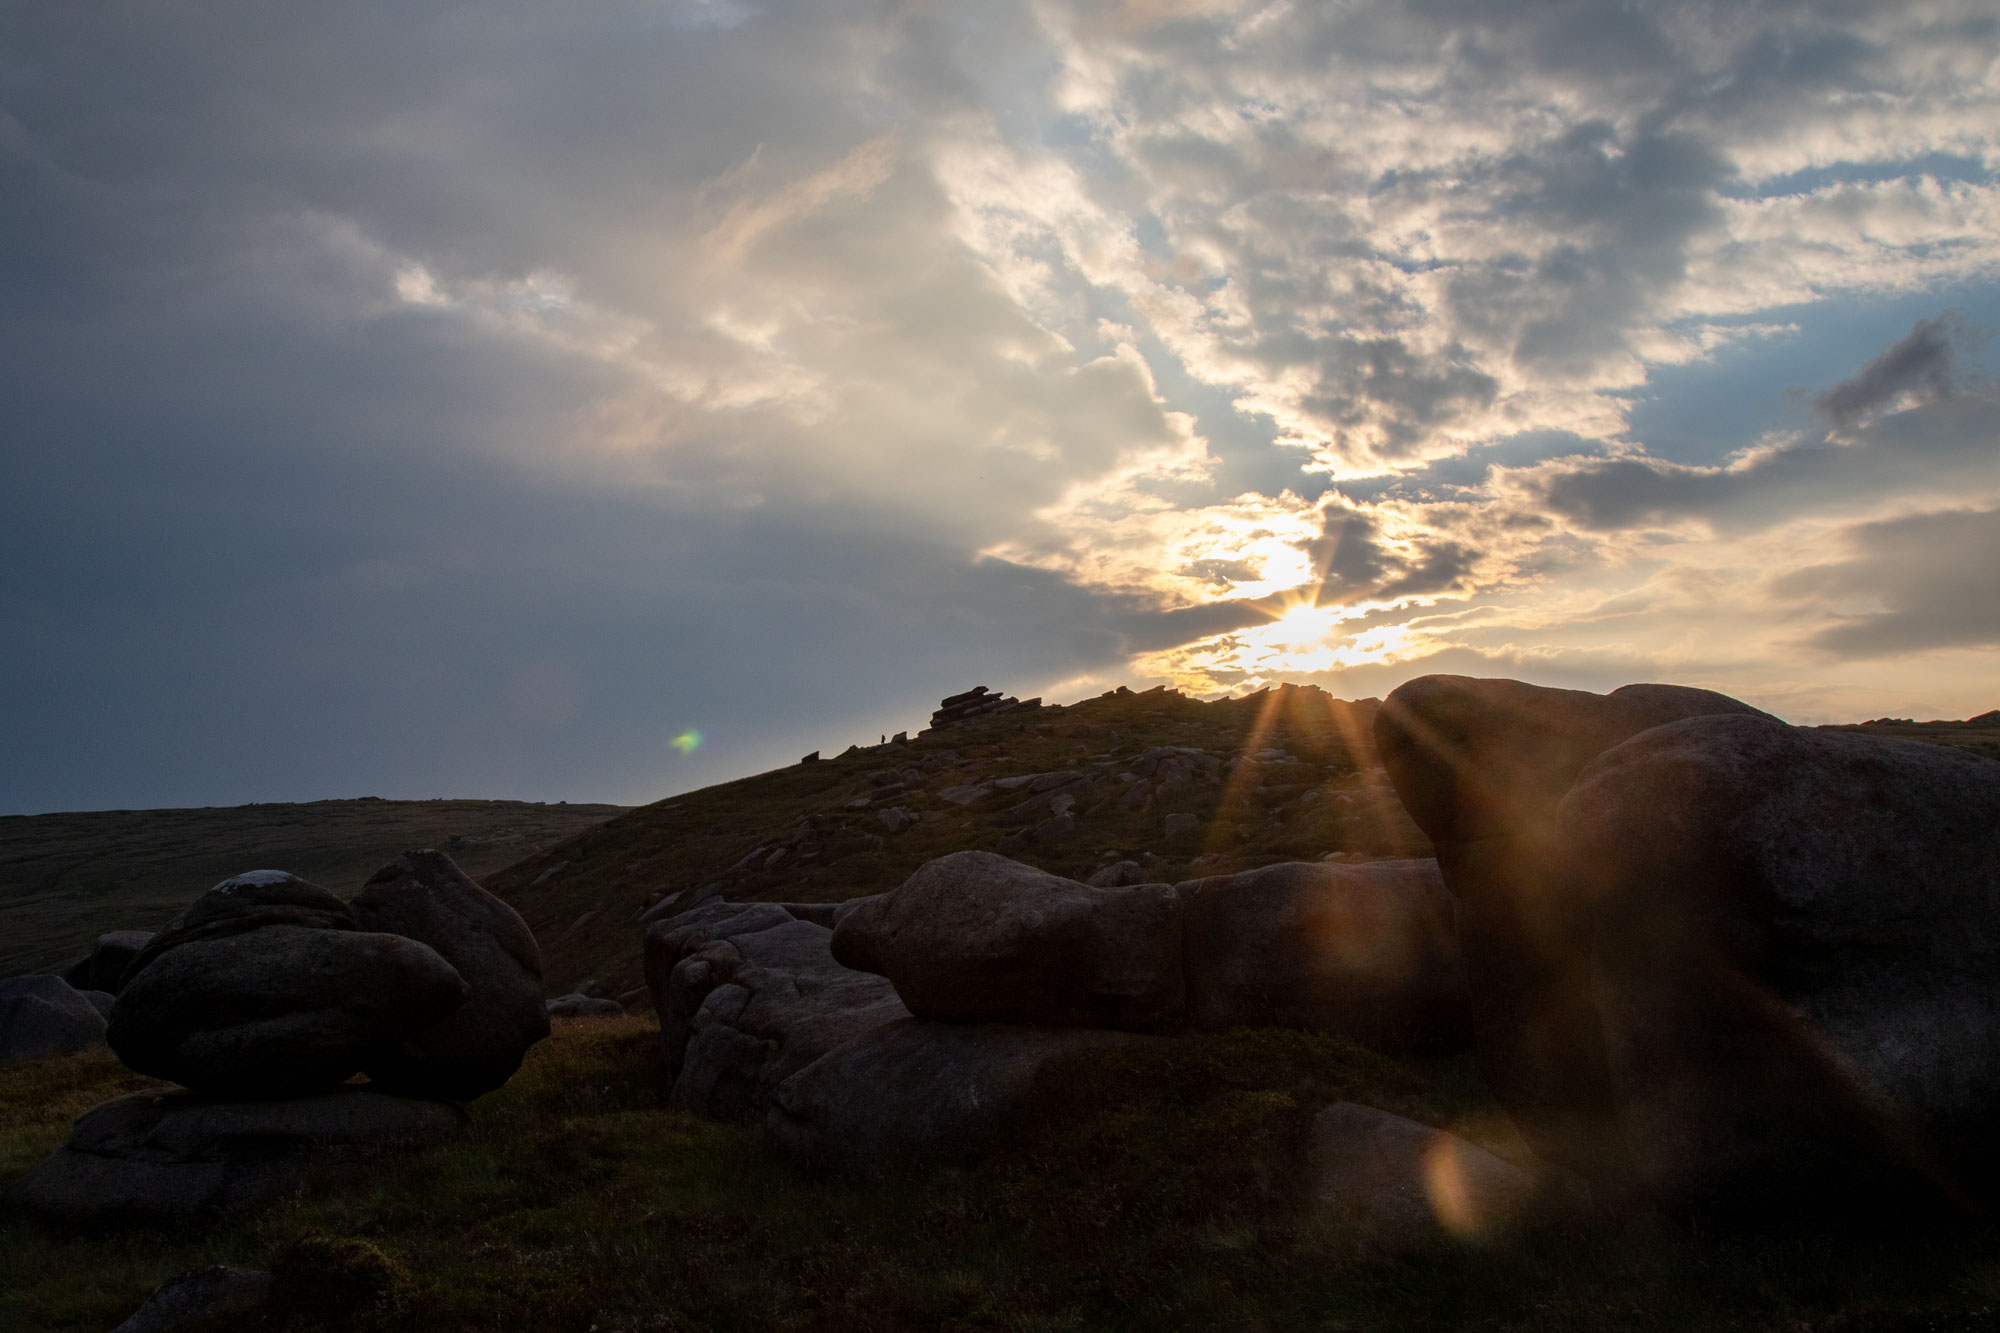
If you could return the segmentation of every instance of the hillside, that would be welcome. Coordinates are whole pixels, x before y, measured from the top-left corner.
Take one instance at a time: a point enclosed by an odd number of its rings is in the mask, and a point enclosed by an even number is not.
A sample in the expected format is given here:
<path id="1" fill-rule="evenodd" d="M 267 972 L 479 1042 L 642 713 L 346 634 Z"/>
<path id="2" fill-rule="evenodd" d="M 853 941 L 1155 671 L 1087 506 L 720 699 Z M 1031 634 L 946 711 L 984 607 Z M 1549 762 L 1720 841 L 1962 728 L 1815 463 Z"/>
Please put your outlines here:
<path id="1" fill-rule="evenodd" d="M 1827 729 L 1851 731 L 1871 736 L 1943 745 L 1966 750 L 1989 758 L 2000 759 L 2000 710 L 1994 710 L 1963 721 L 1936 720 L 1920 722 L 1908 719 L 1883 718 L 1855 724 L 1838 724 Z"/>
<path id="2" fill-rule="evenodd" d="M 0 817 L 0 976 L 55 967 L 87 951 L 96 934 L 110 929 L 157 927 L 218 881 L 248 868 L 284 868 L 347 896 L 359 889 L 368 875 L 402 851 L 421 846 L 445 847 L 475 877 L 491 873 L 550 843 L 566 839 L 623 811 L 624 807 L 471 800 L 399 801 L 363 798 L 303 803 L 138 811 L 107 811 Z"/>
<path id="3" fill-rule="evenodd" d="M 1338 852 L 1373 857 L 1427 854 L 1427 845 L 1375 766 L 1369 730 L 1375 702 L 1345 703 L 1314 687 L 1287 687 L 1238 699 L 1201 702 L 1167 690 L 1115 691 L 1065 707 L 1018 710 L 922 734 L 914 739 L 748 777 L 643 807 L 545 849 L 484 881 L 521 911 L 540 939 L 552 994 L 591 978 L 616 995 L 641 984 L 635 920 L 659 897 L 717 886 L 731 900 L 833 901 L 892 888 L 926 860 L 961 848 L 993 849 L 1061 875 L 1084 878 L 1123 859 L 1134 860 L 1147 880 L 1174 880 Z M 1131 799 L 1147 750 L 1164 745 L 1203 750 L 1221 771 Z M 1046 827 L 1056 816 L 1028 786 L 971 795 L 969 790 L 1023 775 L 1077 772 L 1073 830 Z M 1193 815 L 1194 829 L 1168 836 L 1169 815 Z"/>

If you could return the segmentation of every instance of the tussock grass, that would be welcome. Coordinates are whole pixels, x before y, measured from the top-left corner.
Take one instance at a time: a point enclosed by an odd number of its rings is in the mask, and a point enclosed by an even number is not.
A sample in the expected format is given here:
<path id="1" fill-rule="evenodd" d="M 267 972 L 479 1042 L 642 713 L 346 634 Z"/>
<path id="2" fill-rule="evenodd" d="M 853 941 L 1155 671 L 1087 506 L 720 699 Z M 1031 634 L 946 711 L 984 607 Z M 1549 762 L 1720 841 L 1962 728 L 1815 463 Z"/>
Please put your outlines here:
<path id="1" fill-rule="evenodd" d="M 1077 1061 L 1042 1120 L 979 1164 L 851 1182 L 802 1169 L 767 1153 L 753 1128 L 707 1123 L 666 1109 L 655 1026 L 641 1019 L 561 1021 L 510 1086 L 473 1104 L 474 1130 L 451 1145 L 391 1160 L 364 1178 L 320 1179 L 257 1217 L 206 1231 L 125 1230 L 85 1237 L 11 1217 L 0 1222 L 0 1329 L 100 1331 L 114 1326 L 164 1277 L 214 1261 L 274 1269 L 282 1299 L 272 1327 L 372 1330 L 973 1330 L 1217 1329 L 1402 1330 L 1975 1330 L 2000 1323 L 2000 1249 L 1991 1236 L 1877 1242 L 1704 1236 L 1656 1223 L 1573 1223 L 1481 1249 L 1398 1250 L 1310 1208 L 1300 1156 L 1304 1127 L 1318 1106 L 1345 1096 L 1481 1135 L 1498 1152 L 1518 1151 L 1461 1063 L 1395 1063 L 1334 1039 L 1274 1031 L 1204 1035 Z M 0 1070 L 8 1180 L 59 1139 L 68 1114 L 139 1082 L 101 1055 Z"/>

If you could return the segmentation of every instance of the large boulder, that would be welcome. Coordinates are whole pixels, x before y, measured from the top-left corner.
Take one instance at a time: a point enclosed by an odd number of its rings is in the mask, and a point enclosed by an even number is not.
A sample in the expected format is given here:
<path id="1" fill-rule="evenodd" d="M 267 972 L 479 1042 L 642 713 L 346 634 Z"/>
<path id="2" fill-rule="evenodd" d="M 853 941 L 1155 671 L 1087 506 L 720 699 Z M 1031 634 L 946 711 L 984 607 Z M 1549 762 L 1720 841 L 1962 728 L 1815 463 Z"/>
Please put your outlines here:
<path id="1" fill-rule="evenodd" d="M 1177 1024 L 1184 1004 L 1179 901 L 1171 885 L 1159 884 L 1097 889 L 988 852 L 965 851 L 938 858 L 919 868 L 904 884 L 842 916 L 833 934 L 833 955 L 848 967 L 887 976 L 910 1012 L 920 1017 L 960 1023 L 1002 1022 L 1148 1030 Z"/>
<path id="2" fill-rule="evenodd" d="M 1485 1240 L 1524 1220 L 1535 1200 L 1536 1182 L 1528 1172 L 1455 1135 L 1376 1108 L 1345 1102 L 1326 1107 L 1312 1121 L 1307 1150 L 1314 1202 L 1369 1225 L 1379 1238 L 1392 1241 Z"/>
<path id="3" fill-rule="evenodd" d="M 373 1053 L 443 1019 L 465 1001 L 469 990 L 454 968 L 428 946 L 400 935 L 355 931 L 346 905 L 318 886 L 268 872 L 256 877 L 231 879 L 205 895 L 139 954 L 112 1011 L 107 1038 L 123 1062 L 136 1070 L 219 1097 L 295 1097 L 329 1088 L 356 1074 Z"/>
<path id="4" fill-rule="evenodd" d="M 120 930 L 99 935 L 90 954 L 69 967 L 63 974 L 65 980 L 80 991 L 98 991 L 116 994 L 131 963 L 153 938 L 153 932 L 136 930 Z"/>
<path id="5" fill-rule="evenodd" d="M 94 1004 L 61 977 L 49 975 L 29 975 L 0 980 L 0 1066 L 85 1050 L 104 1043 L 106 1021 Z"/>
<path id="6" fill-rule="evenodd" d="M 881 1026 L 825 1054 L 778 1086 L 765 1125 L 768 1138 L 802 1162 L 858 1175 L 991 1153 L 1030 1128 L 1059 1086 L 1068 1058 L 1084 1052 L 1163 1038 L 1103 1030 L 944 1023 L 907 1019 Z"/>
<path id="7" fill-rule="evenodd" d="M 1381 1051 L 1460 1048 L 1466 1040 L 1468 1019 L 1465 980 L 1456 942 L 1453 903 L 1433 860 L 1350 863 L 1288 863 L 1180 884 L 1189 1023 L 1197 1028 L 1276 1026 L 1339 1034 Z"/>
<path id="8" fill-rule="evenodd" d="M 1627 1168 L 1603 1045 L 1590 998 L 1590 916 L 1570 877 L 1569 861 L 1556 830 L 1557 805 L 1587 764 L 1606 749 L 1648 729 L 1695 716 L 1764 715 L 1744 703 L 1709 691 L 1665 685 L 1629 685 L 1604 696 L 1503 680 L 1428 675 L 1406 683 L 1391 694 L 1376 713 L 1373 733 L 1384 765 L 1405 808 L 1434 845 L 1442 874 L 1457 903 L 1458 935 L 1471 997 L 1474 1045 L 1483 1076 L 1540 1155 L 1593 1179 L 1617 1179 Z"/>
<path id="9" fill-rule="evenodd" d="M 1644 1192 L 1688 1208 L 1755 1212 L 1881 1209 L 1893 1198 L 1929 1211 L 1939 1198 L 2000 1200 L 2000 1153 L 1992 1134 L 2000 1108 L 2000 764 L 1962 751 L 1847 733 L 1798 730 L 1762 716 L 1711 716 L 1651 729 L 1596 757 L 1561 803 L 1558 838 L 1572 854 L 1571 884 L 1593 917 L 1590 1019 L 1600 1033 L 1623 1144 Z"/>
<path id="10" fill-rule="evenodd" d="M 465 875 L 447 855 L 432 849 L 408 852 L 373 874 L 349 906 L 360 931 L 399 935 L 426 944 L 457 972 L 470 992 L 465 1003 L 435 1022 L 372 1051 L 362 1067 L 382 1089 L 407 1095 L 467 1100 L 502 1086 L 519 1068 L 527 1050 L 550 1033 L 542 993 L 542 963 L 535 937 L 518 912 Z"/>
<path id="11" fill-rule="evenodd" d="M 314 1157 L 337 1164 L 376 1150 L 415 1147 L 441 1142 L 460 1131 L 467 1121 L 464 1112 L 453 1104 L 395 1097 L 352 1085 L 302 1099 L 240 1102 L 214 1101 L 181 1091 L 146 1090 L 103 1103 L 78 1119 L 68 1144 L 9 1190 L 8 1201 L 42 1217 L 87 1225 L 118 1219 L 177 1222 L 250 1209 L 299 1184 Z"/>
<path id="12" fill-rule="evenodd" d="M 799 920 L 778 904 L 734 904 L 716 901 L 650 928 L 644 940 L 645 970 L 661 1023 L 664 1058 L 673 1081 L 670 1099 L 677 1105 L 713 1116 L 748 1119 L 762 1116 L 778 1084 L 835 1047 L 909 1013 L 886 978 L 846 968 L 835 961 L 830 946 L 833 932 L 823 925 Z"/>

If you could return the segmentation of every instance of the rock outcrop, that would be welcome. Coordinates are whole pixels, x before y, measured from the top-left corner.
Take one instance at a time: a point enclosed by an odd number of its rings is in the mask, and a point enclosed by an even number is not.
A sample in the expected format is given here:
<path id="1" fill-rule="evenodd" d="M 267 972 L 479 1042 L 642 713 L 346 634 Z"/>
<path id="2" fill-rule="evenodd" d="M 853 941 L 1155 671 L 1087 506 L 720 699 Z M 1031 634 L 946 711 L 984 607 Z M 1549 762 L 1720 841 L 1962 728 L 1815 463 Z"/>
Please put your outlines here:
<path id="1" fill-rule="evenodd" d="M 967 850 L 929 861 L 899 887 L 843 917 L 833 935 L 833 956 L 846 966 L 887 976 L 912 1014 L 949 1022 L 998 1022 L 1145 1030 L 1176 1024 L 1184 1007 L 1178 898 L 1169 884 L 1099 890 L 990 853 Z"/>
<path id="2" fill-rule="evenodd" d="M 118 1219 L 175 1222 L 235 1212 L 260 1205 L 299 1183 L 314 1157 L 337 1162 L 376 1150 L 422 1146 L 447 1140 L 466 1124 L 465 1112 L 448 1103 L 395 1097 L 355 1086 L 294 1100 L 217 1101 L 178 1091 L 148 1090 L 106 1102 L 80 1117 L 66 1146 L 10 1190 L 9 1201 L 39 1216 L 83 1225 Z"/>
<path id="3" fill-rule="evenodd" d="M 218 1097 L 292 1097 L 327 1089 L 349 1078 L 380 1050 L 447 1017 L 465 1001 L 469 990 L 454 968 L 428 946 L 400 935 L 357 931 L 347 905 L 323 889 L 279 872 L 258 872 L 223 882 L 200 899 L 138 954 L 113 1010 L 106 1038 L 128 1067 Z"/>
<path id="4" fill-rule="evenodd" d="M 1021 709 L 1033 709 L 1041 706 L 1040 697 L 1024 701 L 989 692 L 987 687 L 982 685 L 965 692 L 944 698 L 932 716 L 928 730 L 935 730 L 969 721 L 975 718 Z"/>
<path id="5" fill-rule="evenodd" d="M 799 920 L 779 905 L 712 902 L 649 929 L 644 940 L 644 967 L 661 1023 L 663 1054 L 672 1082 L 673 1103 L 711 1116 L 755 1119 L 763 1115 L 773 1093 L 784 1080 L 835 1047 L 908 1014 L 887 979 L 841 966 L 831 952 L 832 929 L 816 922 Z"/>
<path id="6" fill-rule="evenodd" d="M 1907 1203 L 1922 1212 L 1940 1200 L 2000 1201 L 2000 1152 L 1991 1133 L 2000 1108 L 2000 764 L 1961 751 L 1846 732 L 1798 730 L 1761 716 L 1711 716 L 1651 729 L 1596 757 L 1561 803 L 1557 838 L 1572 854 L 1574 891 L 1592 908 L 1591 996 L 1620 1130 L 1640 1190 L 1693 1210 L 1823 1214 Z"/>
<path id="7" fill-rule="evenodd" d="M 1379 1238 L 1393 1242 L 1488 1239 L 1525 1218 L 1536 1199 L 1536 1182 L 1526 1171 L 1459 1137 L 1376 1108 L 1344 1102 L 1326 1108 L 1313 1119 L 1308 1149 L 1312 1196 L 1321 1207 L 1337 1210 L 1370 1226 Z"/>
<path id="8" fill-rule="evenodd" d="M 428 1026 L 415 1029 L 371 1051 L 361 1067 L 384 1090 L 414 1096 L 468 1100 L 500 1087 L 517 1071 L 527 1050 L 549 1034 L 548 1017 L 542 997 L 542 963 L 536 940 L 520 914 L 465 875 L 449 857 L 432 849 L 406 853 L 374 874 L 350 905 L 360 931 L 399 935 L 428 946 L 458 973 L 468 990 L 465 1002 Z"/>
<path id="9" fill-rule="evenodd" d="M 98 1007 L 61 977 L 48 975 L 28 975 L 0 980 L 0 1066 L 82 1051 L 103 1044 L 107 1025 Z"/>
<path id="10" fill-rule="evenodd" d="M 99 935 L 90 954 L 68 967 L 63 973 L 64 979 L 80 991 L 92 990 L 115 994 L 121 989 L 124 977 L 132 962 L 153 938 L 153 932 L 134 930 L 120 930 Z"/>

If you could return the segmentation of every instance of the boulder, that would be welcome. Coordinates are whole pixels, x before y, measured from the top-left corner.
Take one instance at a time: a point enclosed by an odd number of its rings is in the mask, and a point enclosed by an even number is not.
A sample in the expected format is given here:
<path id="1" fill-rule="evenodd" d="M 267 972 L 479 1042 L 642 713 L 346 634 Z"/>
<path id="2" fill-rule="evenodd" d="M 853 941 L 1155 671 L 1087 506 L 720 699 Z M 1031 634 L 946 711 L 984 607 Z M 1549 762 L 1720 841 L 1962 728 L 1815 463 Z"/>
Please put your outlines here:
<path id="1" fill-rule="evenodd" d="M 29 975 L 0 980 L 0 1066 L 86 1050 L 104 1043 L 107 1022 L 96 1006 L 61 977 L 50 975 Z"/>
<path id="2" fill-rule="evenodd" d="M 1403 804 L 1434 846 L 1444 880 L 1457 901 L 1458 933 L 1472 1004 L 1474 1046 L 1483 1077 L 1539 1154 L 1593 1180 L 1619 1177 L 1626 1169 L 1601 1038 L 1590 999 L 1589 914 L 1568 880 L 1567 862 L 1555 832 L 1557 804 L 1589 761 L 1609 747 L 1656 726 L 1700 715 L 1766 715 L 1726 695 L 1666 685 L 1632 685 L 1603 696 L 1502 680 L 1428 675 L 1405 683 L 1382 704 L 1372 725 L 1382 763 Z"/>
<path id="3" fill-rule="evenodd" d="M 1172 887 L 1163 883 L 1113 889 L 1093 888 L 987 852 L 964 851 L 929 861 L 893 892 L 869 900 L 842 917 L 833 934 L 832 955 L 845 966 L 886 976 L 911 1013 L 924 1018 L 967 1023 L 1000 1022 L 1146 1030 L 1177 1023 L 1183 1004 L 1179 902 Z"/>
<path id="4" fill-rule="evenodd" d="M 283 871 L 261 870 L 246 872 L 220 882 L 154 936 L 132 959 L 123 979 L 128 982 L 162 953 L 183 944 L 230 937 L 270 926 L 290 926 L 310 929 L 351 930 L 357 928 L 349 906 L 328 890 Z"/>
<path id="5" fill-rule="evenodd" d="M 1114 1031 L 943 1023 L 906 1019 L 876 1028 L 820 1056 L 777 1086 L 765 1123 L 768 1138 L 803 1162 L 857 1175 L 969 1157 L 993 1151 L 1030 1127 L 1059 1081 L 1065 1060 L 1079 1053 L 1159 1038 Z"/>
<path id="6" fill-rule="evenodd" d="M 90 954 L 69 967 L 63 974 L 65 980 L 80 991 L 101 991 L 116 994 L 131 963 L 153 938 L 153 932 L 134 930 L 122 930 L 99 935 Z"/>
<path id="7" fill-rule="evenodd" d="M 1358 864 L 1288 863 L 1177 885 L 1181 903 L 1188 1018 L 1195 1027 L 1277 1026 L 1335 1033 L 1382 1051 L 1449 1050 L 1465 1045 L 1468 1021 L 1465 980 L 1456 942 L 1453 903 L 1433 860 L 1399 860 Z"/>
<path id="8" fill-rule="evenodd" d="M 121 1059 L 135 1070 L 220 1097 L 295 1097 L 333 1087 L 357 1073 L 376 1052 L 440 1021 L 466 1000 L 468 988 L 450 964 L 427 946 L 399 935 L 269 924 L 243 933 L 203 935 L 142 959 L 113 1008 L 107 1038 Z"/>
<path id="9" fill-rule="evenodd" d="M 1593 917 L 1590 1019 L 1600 1033 L 1620 1134 L 1639 1188 L 1651 1197 L 1708 1214 L 1853 1213 L 1934 1215 L 1941 1200 L 2000 1202 L 2000 1153 L 1991 1131 L 2000 1106 L 2000 763 L 1953 749 L 1837 731 L 1799 730 L 1760 716 L 1712 716 L 1647 730 L 1597 757 L 1561 802 L 1558 836 L 1572 855 L 1571 886 Z"/>
<path id="10" fill-rule="evenodd" d="M 78 992 L 108 1021 L 116 1000 L 115 994 L 105 991 L 85 990 Z"/>
<path id="11" fill-rule="evenodd" d="M 528 1048 L 548 1035 L 548 1015 L 543 1005 L 541 956 L 534 935 L 516 911 L 465 875 L 447 855 L 433 850 L 408 852 L 373 874 L 350 906 L 361 931 L 400 935 L 428 946 L 456 971 L 469 989 L 465 1003 L 436 1021 L 372 1052 L 362 1067 L 382 1089 L 407 1095 L 467 1100 L 502 1086 L 517 1071 Z"/>
<path id="12" fill-rule="evenodd" d="M 308 1098 L 246 1102 L 216 1101 L 181 1091 L 147 1090 L 108 1101 L 79 1117 L 68 1144 L 9 1190 L 8 1200 L 41 1217 L 86 1225 L 119 1219 L 178 1222 L 252 1208 L 299 1184 L 313 1157 L 339 1162 L 371 1150 L 417 1147 L 445 1141 L 466 1125 L 465 1112 L 450 1103 L 399 1098 L 358 1086 L 345 1086 Z"/>
<path id="13" fill-rule="evenodd" d="M 617 1001 L 609 998 L 586 996 L 578 992 L 548 1000 L 545 1006 L 545 1018 L 590 1018 L 623 1016 L 626 1009 Z"/>
<path id="14" fill-rule="evenodd" d="M 762 1116 L 777 1085 L 837 1045 L 909 1014 L 887 979 L 841 966 L 831 952 L 832 929 L 795 918 L 780 905 L 713 902 L 648 931 L 644 947 L 646 974 L 660 1018 L 664 1058 L 673 1083 L 669 1100 L 688 1109 L 728 1119 Z"/>
<path id="15" fill-rule="evenodd" d="M 272 1295 L 272 1275 L 266 1271 L 218 1265 L 212 1265 L 173 1277 L 161 1284 L 135 1313 L 111 1333 L 199 1333 L 239 1326 L 263 1312 Z"/>
<path id="16" fill-rule="evenodd" d="M 1376 1108 L 1345 1102 L 1326 1107 L 1312 1121 L 1308 1149 L 1312 1196 L 1318 1204 L 1364 1222 L 1382 1238 L 1417 1241 L 1449 1238 L 1464 1241 L 1486 1239 L 1524 1218 L 1536 1194 L 1534 1179 L 1525 1171 L 1459 1137 Z"/>

